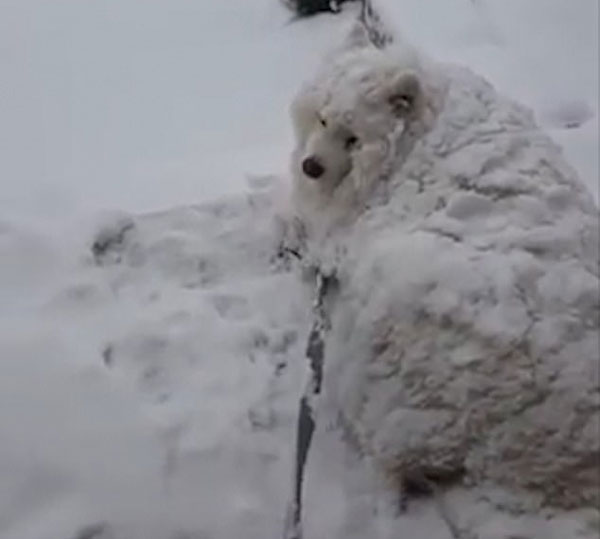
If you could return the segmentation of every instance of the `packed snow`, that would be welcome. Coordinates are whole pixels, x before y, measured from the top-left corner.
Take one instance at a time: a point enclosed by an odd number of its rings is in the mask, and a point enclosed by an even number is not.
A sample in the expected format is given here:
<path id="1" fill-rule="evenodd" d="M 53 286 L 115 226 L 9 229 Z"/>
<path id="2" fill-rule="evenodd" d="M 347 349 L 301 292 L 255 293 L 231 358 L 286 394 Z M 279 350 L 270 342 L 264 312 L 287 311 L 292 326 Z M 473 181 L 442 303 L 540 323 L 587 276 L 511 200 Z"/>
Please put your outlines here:
<path id="1" fill-rule="evenodd" d="M 301 357 L 310 321 L 310 286 L 296 279 L 293 256 L 280 251 L 279 196 L 274 178 L 284 176 L 293 143 L 287 109 L 294 92 L 315 67 L 326 49 L 338 43 L 356 16 L 356 9 L 289 23 L 290 15 L 276 0 L 209 2 L 108 1 L 103 4 L 7 0 L 0 5 L 0 59 L 3 65 L 0 140 L 2 191 L 0 198 L 0 537 L 10 539 L 216 539 L 280 537 L 289 493 L 296 408 L 307 371 Z M 426 2 L 388 0 L 377 3 L 408 39 L 436 58 L 465 64 L 487 77 L 498 89 L 531 107 L 597 198 L 598 154 L 598 6 L 596 0 L 580 0 L 576 5 L 556 0 L 461 0 Z M 440 504 L 427 499 L 417 501 L 396 525 L 407 538 L 450 538 L 449 519 L 483 539 L 596 537 L 600 526 L 598 512 L 584 508 L 568 512 L 516 513 L 500 491 L 482 499 L 458 487 Z M 305 537 L 398 537 L 398 529 L 372 515 L 369 504 L 356 501 L 373 494 L 368 471 L 347 452 L 334 419 L 325 416 L 311 452 L 307 481 Z M 456 200 L 452 211 L 477 218 L 477 204 Z"/>

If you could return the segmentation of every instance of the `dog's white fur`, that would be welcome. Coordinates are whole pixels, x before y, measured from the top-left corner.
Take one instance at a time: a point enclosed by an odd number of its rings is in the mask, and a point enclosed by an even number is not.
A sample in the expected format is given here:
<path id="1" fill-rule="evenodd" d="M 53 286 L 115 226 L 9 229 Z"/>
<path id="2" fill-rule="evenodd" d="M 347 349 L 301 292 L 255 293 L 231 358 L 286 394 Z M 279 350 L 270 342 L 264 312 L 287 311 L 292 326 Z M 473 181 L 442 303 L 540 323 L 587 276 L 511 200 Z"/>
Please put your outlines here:
<path id="1" fill-rule="evenodd" d="M 368 201 L 374 185 L 398 157 L 398 146 L 407 146 L 432 124 L 438 107 L 440 92 L 436 91 L 422 59 L 410 48 L 389 52 L 366 46 L 359 26 L 343 49 L 332 56 L 313 80 L 303 87 L 292 103 L 291 114 L 296 140 L 296 146 L 292 155 L 293 203 L 297 214 L 305 224 L 315 232 L 324 233 L 354 217 Z M 315 179 L 304 173 L 303 162 L 307 159 L 317 160 L 324 170 L 322 175 Z"/>
<path id="2" fill-rule="evenodd" d="M 597 368 L 598 213 L 589 195 L 551 140 L 538 129 L 529 110 L 498 95 L 488 83 L 465 69 L 432 63 L 407 48 L 397 52 L 351 43 L 329 59 L 313 81 L 302 89 L 291 108 L 297 143 L 292 159 L 293 205 L 308 234 L 308 250 L 330 257 L 330 246 L 342 245 L 340 261 L 334 260 L 341 283 L 327 345 L 327 389 L 359 443 L 388 476 L 462 470 L 479 484 L 489 481 L 516 489 L 536 490 L 546 502 L 571 507 L 600 500 L 598 488 L 590 479 L 599 440 L 592 441 L 591 424 L 598 421 L 597 388 L 592 374 Z M 317 155 L 327 171 L 316 180 L 303 174 L 302 160 Z M 343 145 L 350 133 L 359 140 L 350 149 Z M 550 431 L 553 444 L 544 443 Z"/>

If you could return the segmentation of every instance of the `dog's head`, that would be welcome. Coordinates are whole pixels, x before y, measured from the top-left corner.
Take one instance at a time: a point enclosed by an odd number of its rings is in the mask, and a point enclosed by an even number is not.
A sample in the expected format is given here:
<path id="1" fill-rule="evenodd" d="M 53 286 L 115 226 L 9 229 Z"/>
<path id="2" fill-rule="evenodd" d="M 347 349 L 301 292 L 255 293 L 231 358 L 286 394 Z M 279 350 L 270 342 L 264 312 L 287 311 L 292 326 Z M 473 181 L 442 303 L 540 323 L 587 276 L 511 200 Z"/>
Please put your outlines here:
<path id="1" fill-rule="evenodd" d="M 403 129 L 418 116 L 423 100 L 423 91 L 419 75 L 416 71 L 396 57 L 375 49 L 351 50 L 320 73 L 314 82 L 303 89 L 293 102 L 291 112 L 296 135 L 296 148 L 293 158 L 293 172 L 295 177 L 310 182 L 315 182 L 325 191 L 333 191 L 352 170 L 357 159 L 373 145 L 380 144 L 393 133 Z"/>

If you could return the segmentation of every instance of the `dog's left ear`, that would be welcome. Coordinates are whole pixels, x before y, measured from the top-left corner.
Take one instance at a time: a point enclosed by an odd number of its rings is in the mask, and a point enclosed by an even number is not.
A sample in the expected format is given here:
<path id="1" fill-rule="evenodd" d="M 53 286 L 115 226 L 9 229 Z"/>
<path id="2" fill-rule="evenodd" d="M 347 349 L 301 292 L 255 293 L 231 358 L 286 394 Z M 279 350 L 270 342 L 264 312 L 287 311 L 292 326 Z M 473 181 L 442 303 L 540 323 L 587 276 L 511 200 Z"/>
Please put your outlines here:
<path id="1" fill-rule="evenodd" d="M 421 83 L 417 74 L 413 72 L 406 72 L 399 75 L 393 82 L 388 89 L 386 99 L 394 115 L 400 118 L 405 118 L 414 115 L 420 109 L 423 99 L 423 91 Z"/>

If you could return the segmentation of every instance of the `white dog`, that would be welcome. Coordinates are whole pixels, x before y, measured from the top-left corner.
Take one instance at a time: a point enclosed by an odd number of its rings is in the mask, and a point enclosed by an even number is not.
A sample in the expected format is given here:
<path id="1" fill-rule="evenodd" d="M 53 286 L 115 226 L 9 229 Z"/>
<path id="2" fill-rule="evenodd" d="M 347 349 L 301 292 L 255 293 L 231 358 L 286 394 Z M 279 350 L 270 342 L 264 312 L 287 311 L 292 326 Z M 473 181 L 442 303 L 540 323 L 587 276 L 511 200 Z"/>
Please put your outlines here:
<path id="1" fill-rule="evenodd" d="M 309 252 L 316 244 L 343 248 L 344 256 L 335 264 L 342 284 L 327 345 L 326 389 L 360 445 L 390 478 L 454 476 L 462 471 L 477 484 L 491 482 L 517 492 L 523 489 L 538 493 L 543 502 L 571 507 L 600 500 L 594 469 L 599 451 L 597 374 L 598 276 L 598 214 L 592 199 L 552 141 L 537 128 L 529 110 L 499 96 L 488 83 L 464 69 L 435 64 L 406 49 L 394 52 L 377 50 L 354 36 L 300 92 L 291 109 L 297 144 L 292 156 L 293 206 L 306 229 Z"/>

